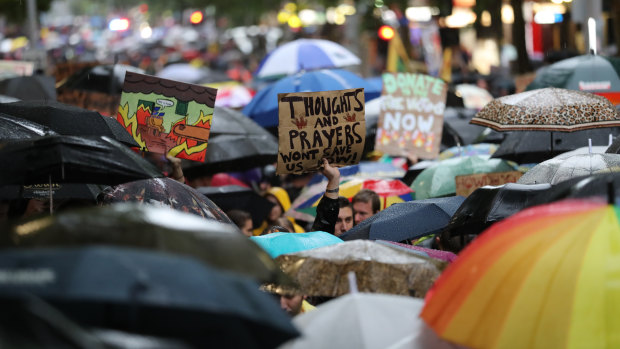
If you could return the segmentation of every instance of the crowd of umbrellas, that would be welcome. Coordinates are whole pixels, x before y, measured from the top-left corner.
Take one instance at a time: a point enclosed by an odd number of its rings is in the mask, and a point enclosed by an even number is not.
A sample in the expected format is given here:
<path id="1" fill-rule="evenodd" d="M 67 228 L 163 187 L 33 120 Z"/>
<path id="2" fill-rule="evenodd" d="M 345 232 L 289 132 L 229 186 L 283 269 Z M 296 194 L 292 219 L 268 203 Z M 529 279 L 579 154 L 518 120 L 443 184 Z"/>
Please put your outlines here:
<path id="1" fill-rule="evenodd" d="M 308 72 L 281 64 L 262 64 L 264 76 L 293 74 L 258 92 L 243 111 L 216 106 L 205 163 L 183 163 L 186 183 L 171 178 L 161 156 L 142 153 L 129 133 L 113 119 L 94 111 L 54 101 L 8 101 L 0 104 L 0 197 L 6 218 L 0 227 L 0 347 L 148 348 L 385 348 L 618 347 L 620 327 L 615 319 L 618 277 L 615 264 L 620 254 L 620 210 L 615 203 L 620 191 L 620 112 L 604 97 L 548 84 L 533 90 L 494 99 L 467 116 L 444 117 L 449 140 L 437 160 L 421 161 L 406 169 L 398 159 L 387 157 L 340 168 L 339 195 L 351 200 L 361 189 L 373 190 L 380 198 L 380 211 L 342 234 L 313 231 L 302 233 L 279 232 L 247 238 L 227 213 L 234 209 L 249 212 L 254 227 L 260 226 L 275 204 L 243 178 L 274 163 L 278 141 L 268 129 L 277 126 L 277 93 L 362 87 L 367 83 L 348 71 L 333 69 L 334 57 L 328 62 L 301 63 Z M 306 175 L 304 185 L 283 213 L 301 225 L 311 226 L 327 186 L 325 175 Z M 456 176 L 515 171 L 523 174 L 516 183 L 479 187 L 466 197 L 456 195 Z M 300 296 L 317 307 L 291 317 L 280 304 L 285 296 Z M 376 131 L 376 115 L 368 102 L 368 135 Z M 25 215 L 35 201 L 46 211 L 34 216 Z M 192 178 L 209 177 L 210 185 L 189 186 Z M 379 100 L 377 90 L 367 89 L 365 98 Z M 344 52 L 341 65 L 356 64 Z M 297 45 L 318 44 L 301 40 Z"/>

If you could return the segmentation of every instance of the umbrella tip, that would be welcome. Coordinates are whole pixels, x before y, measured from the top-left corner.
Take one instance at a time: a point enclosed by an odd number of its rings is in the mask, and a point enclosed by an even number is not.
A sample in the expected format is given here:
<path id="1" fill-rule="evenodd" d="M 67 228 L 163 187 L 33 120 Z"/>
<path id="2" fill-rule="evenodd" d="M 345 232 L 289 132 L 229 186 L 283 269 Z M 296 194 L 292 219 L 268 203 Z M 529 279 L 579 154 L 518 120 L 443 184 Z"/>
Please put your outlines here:
<path id="1" fill-rule="evenodd" d="M 613 205 L 615 204 L 615 191 L 614 184 L 613 180 L 609 180 L 607 184 L 607 198 L 608 204 Z"/>

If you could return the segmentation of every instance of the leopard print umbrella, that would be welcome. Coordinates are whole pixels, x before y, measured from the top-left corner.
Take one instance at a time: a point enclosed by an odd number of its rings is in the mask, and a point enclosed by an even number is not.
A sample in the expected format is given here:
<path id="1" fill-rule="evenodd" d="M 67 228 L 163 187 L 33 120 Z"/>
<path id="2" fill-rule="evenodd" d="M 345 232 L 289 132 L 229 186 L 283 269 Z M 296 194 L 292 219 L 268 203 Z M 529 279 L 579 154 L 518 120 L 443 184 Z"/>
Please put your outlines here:
<path id="1" fill-rule="evenodd" d="M 472 119 L 470 123 L 488 127 L 498 131 L 531 130 L 572 132 L 578 130 L 602 127 L 611 127 L 620 126 L 620 114 L 606 98 L 589 93 L 578 91 L 556 88 L 544 88 L 498 98 L 489 103 Z"/>

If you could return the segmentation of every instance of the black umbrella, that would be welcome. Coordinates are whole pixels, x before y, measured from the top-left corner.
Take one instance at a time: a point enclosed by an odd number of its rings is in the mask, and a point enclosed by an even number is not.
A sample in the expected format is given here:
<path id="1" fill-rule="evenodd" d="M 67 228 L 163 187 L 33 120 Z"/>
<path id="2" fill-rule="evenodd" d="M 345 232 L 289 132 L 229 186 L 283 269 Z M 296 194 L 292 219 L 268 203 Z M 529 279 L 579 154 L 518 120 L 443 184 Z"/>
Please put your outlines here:
<path id="1" fill-rule="evenodd" d="M 48 127 L 28 120 L 1 113 L 0 114 L 0 141 L 9 141 L 20 140 L 48 135 L 56 135 L 57 133 L 53 131 Z"/>
<path id="2" fill-rule="evenodd" d="M 0 314 L 0 347 L 5 348 L 76 348 L 103 349 L 108 347 L 94 335 L 82 328 L 45 302 L 35 297 L 25 297 L 21 298 L 0 298 L 0 306 L 2 310 Z"/>
<path id="3" fill-rule="evenodd" d="M 609 135 L 618 136 L 620 133 L 620 128 L 597 128 L 572 132 L 571 133 L 542 131 L 530 131 L 510 132 L 492 156 L 494 158 L 500 158 L 514 161 L 518 163 L 538 163 L 549 159 L 559 154 L 589 145 L 588 144 L 588 139 L 592 139 L 592 143 L 596 145 L 609 144 Z"/>
<path id="4" fill-rule="evenodd" d="M 30 76 L 23 76 L 2 80 L 0 80 L 0 94 L 2 94 L 20 99 L 25 101 L 44 100 L 50 100 L 55 101 L 57 97 L 54 77 L 42 75 L 34 75 Z"/>
<path id="5" fill-rule="evenodd" d="M 95 111 L 88 110 L 54 101 L 20 101 L 11 103 L 0 103 L 0 113 L 3 113 L 24 119 L 49 127 L 54 131 L 62 135 L 81 136 L 107 136 L 131 147 L 140 147 L 132 137 L 116 120 L 102 115 Z"/>
<path id="6" fill-rule="evenodd" d="M 216 268 L 251 277 L 259 282 L 286 282 L 276 265 L 266 252 L 239 232 L 236 226 L 202 218 L 162 207 L 126 203 L 61 212 L 52 217 L 32 218 L 16 222 L 5 228 L 0 241 L 0 247 L 26 247 L 75 246 L 102 244 L 152 249 L 194 257 Z M 21 233 L 28 228 L 28 234 Z"/>
<path id="7" fill-rule="evenodd" d="M 189 177 L 193 177 L 221 172 L 240 171 L 272 163 L 277 160 L 278 142 L 276 138 L 262 127 L 241 113 L 228 108 L 215 107 L 210 137 L 209 139 L 204 163 L 188 161 L 184 163 L 184 173 Z"/>
<path id="8" fill-rule="evenodd" d="M 46 136 L 46 137 L 9 143 L 0 147 L 0 162 L 6 165 L 0 173 L 0 184 L 29 184 L 52 183 L 88 183 L 117 184 L 139 179 L 159 177 L 164 176 L 158 169 L 125 146 L 107 137 L 95 137 L 91 138 L 67 136 Z"/>
<path id="9" fill-rule="evenodd" d="M 444 133 L 454 138 L 462 145 L 484 142 L 491 143 L 500 143 L 503 139 L 505 135 L 501 133 L 478 125 L 470 124 L 470 120 L 475 116 L 476 110 L 464 108 L 455 108 L 447 107 L 444 112 Z"/>
<path id="10" fill-rule="evenodd" d="M 414 239 L 441 231 L 449 221 L 454 213 L 464 201 L 464 197 L 460 196 L 451 196 L 453 197 L 426 199 L 400 203 L 395 204 L 376 214 L 357 225 L 340 237 L 343 240 L 348 240 L 365 239 L 395 241 L 396 242 Z"/>
<path id="11" fill-rule="evenodd" d="M 620 172 L 614 172 L 610 173 L 602 173 L 574 178 L 564 181 L 554 185 L 539 196 L 535 197 L 532 201 L 528 203 L 527 207 L 549 203 L 565 199 L 572 198 L 580 199 L 597 197 L 606 200 L 610 194 L 614 197 L 620 197 Z"/>
<path id="12" fill-rule="evenodd" d="M 225 185 L 227 186 L 209 187 L 203 187 L 197 188 L 198 192 L 204 195 L 212 201 L 223 210 L 227 211 L 235 209 L 246 211 L 252 216 L 252 222 L 254 227 L 260 226 L 267 216 L 275 204 L 265 198 L 257 193 L 252 189 L 235 185 Z"/>
<path id="13" fill-rule="evenodd" d="M 78 199 L 91 201 L 97 203 L 97 196 L 108 186 L 94 184 L 78 183 L 52 183 L 52 194 L 54 199 Z M 29 199 L 48 199 L 50 195 L 50 187 L 48 182 L 44 184 L 28 185 L 10 185 L 0 186 L 0 200 Z"/>
<path id="14" fill-rule="evenodd" d="M 47 301 L 81 325 L 111 328 L 140 334 L 160 336 L 183 340 L 197 347 L 272 348 L 298 335 L 289 318 L 272 297 L 258 290 L 258 285 L 245 278 L 217 271 L 191 258 L 141 250 L 107 247 L 83 247 L 79 248 L 43 248 L 24 250 L 4 250 L 0 252 L 0 269 L 5 277 L 0 278 L 0 296 L 7 297 L 31 294 Z"/>
<path id="15" fill-rule="evenodd" d="M 136 67 L 120 64 L 109 64 L 107 65 L 100 65 L 88 67 L 81 70 L 70 76 L 59 86 L 59 90 L 70 89 L 88 91 L 114 95 L 121 95 L 126 71 L 142 74 L 146 74 L 144 70 Z"/>
<path id="16" fill-rule="evenodd" d="M 471 194 L 466 199 L 454 215 L 441 234 L 451 237 L 465 235 L 474 235 L 479 234 L 494 223 L 510 216 L 529 206 L 538 195 L 543 195 L 550 185 L 546 184 L 534 185 L 528 185 L 510 183 L 500 186 L 487 186 L 477 189 Z"/>
<path id="17" fill-rule="evenodd" d="M 229 224 L 234 224 L 224 212 L 213 202 L 193 188 L 170 178 L 150 178 L 121 184 L 107 188 L 103 191 L 99 197 L 99 202 L 103 204 L 109 204 L 121 202 L 132 202 L 161 205 L 170 207 L 176 210 L 192 213 L 202 217 L 218 221 Z"/>

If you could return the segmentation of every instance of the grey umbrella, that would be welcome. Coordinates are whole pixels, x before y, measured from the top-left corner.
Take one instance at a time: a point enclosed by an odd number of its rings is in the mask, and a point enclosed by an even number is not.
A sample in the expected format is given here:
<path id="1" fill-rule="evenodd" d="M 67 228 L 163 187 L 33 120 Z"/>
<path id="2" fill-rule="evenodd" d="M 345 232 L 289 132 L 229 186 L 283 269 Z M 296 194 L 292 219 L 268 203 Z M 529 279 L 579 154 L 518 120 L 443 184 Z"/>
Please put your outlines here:
<path id="1" fill-rule="evenodd" d="M 526 172 L 517 182 L 521 184 L 537 184 L 546 183 L 555 184 L 573 178 L 597 173 L 616 172 L 620 171 L 620 154 L 599 154 L 588 154 L 576 155 L 565 158 L 554 158 L 543 162 L 535 166 Z"/>

